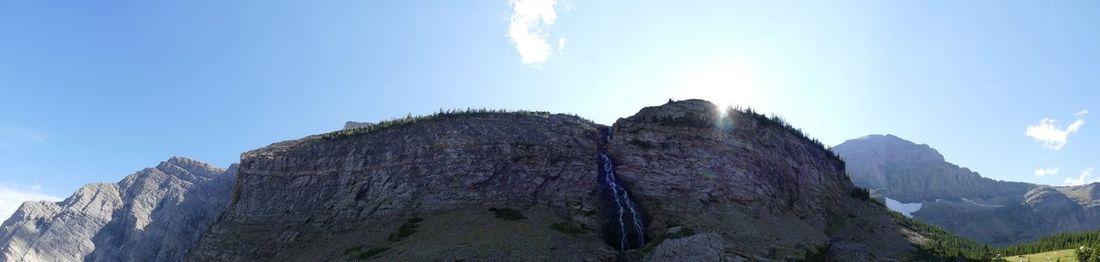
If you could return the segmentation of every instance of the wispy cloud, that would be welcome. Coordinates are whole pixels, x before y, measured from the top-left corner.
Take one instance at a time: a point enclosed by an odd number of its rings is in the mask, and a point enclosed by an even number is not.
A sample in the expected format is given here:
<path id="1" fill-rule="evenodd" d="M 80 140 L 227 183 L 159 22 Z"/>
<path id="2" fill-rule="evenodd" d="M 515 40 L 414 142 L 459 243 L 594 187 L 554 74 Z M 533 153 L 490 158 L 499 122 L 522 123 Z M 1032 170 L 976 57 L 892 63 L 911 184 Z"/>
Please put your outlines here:
<path id="1" fill-rule="evenodd" d="M 1085 121 L 1081 119 L 1077 119 L 1064 129 L 1059 128 L 1056 120 L 1050 119 L 1043 119 L 1036 125 L 1031 125 L 1027 126 L 1025 134 L 1026 135 L 1033 138 L 1045 147 L 1056 150 L 1059 150 L 1067 144 L 1067 139 L 1070 134 L 1076 132 L 1084 125 Z"/>
<path id="2" fill-rule="evenodd" d="M 564 37 L 560 37 L 558 43 L 557 49 L 559 54 L 563 54 L 564 52 L 565 44 L 566 42 L 566 38 Z"/>
<path id="3" fill-rule="evenodd" d="M 1086 109 L 1084 109 L 1080 111 L 1076 113 L 1075 112 L 1075 116 L 1082 116 L 1087 114 L 1090 112 Z"/>
<path id="4" fill-rule="evenodd" d="M 30 142 L 31 143 L 44 143 L 49 141 L 51 137 L 48 133 L 34 129 L 22 127 L 0 127 L 0 147 L 9 144 Z"/>
<path id="5" fill-rule="evenodd" d="M 555 22 L 557 18 L 557 10 L 558 2 L 554 0 L 510 0 L 509 3 L 512 9 L 508 31 L 508 36 L 515 46 L 522 58 L 522 64 L 539 65 L 547 62 L 551 54 L 552 49 L 548 41 L 549 29 Z M 565 43 L 562 37 L 559 41 L 559 53 L 561 50 L 561 45 Z"/>
<path id="6" fill-rule="evenodd" d="M 23 202 L 28 201 L 46 200 L 47 201 L 60 201 L 62 198 L 51 196 L 42 192 L 41 191 L 41 186 L 37 185 L 24 188 L 16 187 L 12 187 L 0 184 L 0 221 L 5 220 L 13 214 Z"/>
<path id="7" fill-rule="evenodd" d="M 1067 178 L 1064 181 L 1066 185 L 1082 185 L 1088 183 L 1096 182 L 1100 182 L 1100 179 L 1092 179 L 1094 168 L 1090 167 L 1082 172 L 1079 176 L 1075 177 Z"/>
<path id="8" fill-rule="evenodd" d="M 1045 176 L 1057 175 L 1059 171 L 1059 168 L 1055 167 L 1053 168 L 1041 168 L 1037 169 L 1034 171 L 1034 175 L 1042 177 Z"/>

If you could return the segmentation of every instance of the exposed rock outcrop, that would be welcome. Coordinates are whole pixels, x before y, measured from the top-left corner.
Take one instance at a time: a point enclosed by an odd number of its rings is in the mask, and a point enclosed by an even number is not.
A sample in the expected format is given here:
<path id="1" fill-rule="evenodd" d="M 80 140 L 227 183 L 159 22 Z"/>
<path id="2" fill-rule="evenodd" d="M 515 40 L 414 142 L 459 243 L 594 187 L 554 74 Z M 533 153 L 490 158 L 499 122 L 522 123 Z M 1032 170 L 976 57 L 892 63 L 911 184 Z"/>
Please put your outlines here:
<path id="1" fill-rule="evenodd" d="M 873 245 L 868 250 L 872 258 L 885 259 L 899 256 L 911 247 L 894 223 L 870 202 L 853 198 L 848 194 L 855 188 L 845 175 L 843 162 L 819 144 L 805 137 L 784 123 L 754 113 L 735 110 L 720 112 L 714 104 L 700 100 L 687 100 L 641 110 L 637 115 L 617 121 L 610 151 L 618 161 L 619 174 L 651 217 L 651 230 L 663 233 L 665 227 L 675 224 L 690 227 L 701 233 L 718 233 L 730 244 L 722 249 L 729 254 L 777 258 L 801 257 L 806 251 L 830 245 L 833 241 L 854 241 Z"/>
<path id="2" fill-rule="evenodd" d="M 649 259 L 654 262 L 671 261 L 721 261 L 724 257 L 723 250 L 727 245 L 723 237 L 715 233 L 708 233 L 690 236 L 683 238 L 665 241 L 656 247 L 652 255 Z"/>
<path id="3" fill-rule="evenodd" d="M 181 261 L 198 240 L 207 227 L 227 205 L 233 181 L 234 166 L 227 171 L 190 159 L 174 157 L 153 168 L 147 168 L 129 176 L 115 184 L 88 184 L 62 202 L 26 202 L 0 228 L 0 261 Z"/>
<path id="4" fill-rule="evenodd" d="M 484 113 L 445 116 L 359 134 L 333 137 L 317 136 L 279 143 L 243 154 L 237 188 L 231 206 L 206 235 L 194 256 L 194 260 L 344 260 L 345 251 L 363 247 L 389 249 L 377 256 L 389 260 L 397 259 L 430 260 L 449 258 L 522 260 L 540 257 L 571 260 L 569 256 L 614 258 L 615 252 L 597 237 L 577 238 L 549 229 L 552 223 L 571 221 L 590 229 L 600 228 L 595 210 L 598 203 L 595 156 L 597 151 L 598 125 L 573 116 Z M 390 238 L 409 218 L 423 218 L 417 233 L 399 241 Z M 487 209 L 492 207 L 522 210 L 528 219 L 512 221 L 497 219 Z M 521 231 L 550 233 L 535 237 Z"/>
<path id="5" fill-rule="evenodd" d="M 366 122 L 347 121 L 344 126 L 343 129 L 353 129 L 358 128 L 367 127 L 373 124 L 374 123 Z"/>
<path id="6" fill-rule="evenodd" d="M 913 213 L 913 217 L 921 221 L 940 226 L 954 233 L 982 242 L 995 245 L 1006 245 L 1025 242 L 1062 232 L 1089 230 L 1100 228 L 1100 207 L 1095 189 L 1097 184 L 1067 187 L 1056 187 L 1016 182 L 999 181 L 982 177 L 977 173 L 945 161 L 943 156 L 927 145 L 919 145 L 891 135 L 873 135 L 847 141 L 832 149 L 844 158 L 853 181 L 858 185 L 872 190 L 886 197 L 908 203 L 922 203 L 921 209 Z"/>

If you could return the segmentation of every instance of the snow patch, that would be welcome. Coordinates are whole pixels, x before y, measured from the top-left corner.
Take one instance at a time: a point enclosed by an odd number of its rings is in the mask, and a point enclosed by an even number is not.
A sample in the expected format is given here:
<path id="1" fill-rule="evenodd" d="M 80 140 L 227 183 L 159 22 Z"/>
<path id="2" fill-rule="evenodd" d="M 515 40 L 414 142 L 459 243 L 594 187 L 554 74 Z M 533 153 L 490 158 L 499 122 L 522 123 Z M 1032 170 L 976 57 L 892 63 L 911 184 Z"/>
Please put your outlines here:
<path id="1" fill-rule="evenodd" d="M 903 203 L 885 196 L 886 204 L 887 208 L 894 211 L 898 212 L 908 217 L 912 217 L 912 213 L 917 211 L 921 209 L 923 203 Z"/>

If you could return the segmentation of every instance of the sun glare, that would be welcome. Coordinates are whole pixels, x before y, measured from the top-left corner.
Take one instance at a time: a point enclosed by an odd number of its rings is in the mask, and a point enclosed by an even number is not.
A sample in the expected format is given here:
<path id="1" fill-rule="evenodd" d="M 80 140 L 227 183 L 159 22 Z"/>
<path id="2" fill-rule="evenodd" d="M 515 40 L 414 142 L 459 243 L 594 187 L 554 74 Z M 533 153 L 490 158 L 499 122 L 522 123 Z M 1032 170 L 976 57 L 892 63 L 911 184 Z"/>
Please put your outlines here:
<path id="1" fill-rule="evenodd" d="M 708 100 L 723 108 L 730 106 L 747 106 L 758 107 L 757 89 L 751 69 L 747 66 L 740 64 L 716 64 L 704 67 L 699 70 L 685 74 L 681 83 L 677 86 L 676 99 L 687 99 L 696 98 Z"/>

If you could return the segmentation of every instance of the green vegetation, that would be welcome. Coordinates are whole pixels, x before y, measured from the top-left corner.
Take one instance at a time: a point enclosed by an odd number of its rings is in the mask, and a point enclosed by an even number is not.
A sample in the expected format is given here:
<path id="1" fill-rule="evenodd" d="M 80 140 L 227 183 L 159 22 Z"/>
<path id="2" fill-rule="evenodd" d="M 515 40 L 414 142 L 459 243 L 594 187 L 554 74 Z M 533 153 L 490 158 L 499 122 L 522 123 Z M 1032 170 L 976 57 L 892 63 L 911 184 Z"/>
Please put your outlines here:
<path id="1" fill-rule="evenodd" d="M 434 121 L 448 117 L 463 116 L 502 115 L 510 115 L 533 116 L 547 118 L 554 114 L 543 111 L 514 110 L 496 109 L 488 109 L 484 108 L 476 109 L 469 108 L 464 110 L 458 109 L 446 110 L 440 109 L 440 111 L 429 115 L 414 116 L 410 114 L 404 117 L 387 120 L 374 123 L 361 127 L 341 130 L 318 135 L 317 136 L 323 139 L 330 139 L 348 136 L 364 134 L 386 129 L 405 126 L 416 123 Z M 595 123 L 590 120 L 574 115 L 570 115 L 589 123 Z"/>
<path id="2" fill-rule="evenodd" d="M 679 226 L 680 230 L 676 232 L 659 235 L 655 238 L 649 241 L 646 245 L 642 247 L 640 251 L 645 254 L 651 253 L 656 246 L 660 245 L 663 241 L 671 239 L 677 239 L 695 235 L 696 233 L 692 228 L 684 226 L 680 226 L 678 222 L 670 221 L 668 223 L 668 227 L 671 228 Z"/>
<path id="3" fill-rule="evenodd" d="M 417 232 L 418 224 L 419 222 L 423 221 L 423 219 L 416 217 L 409 219 L 399 227 L 398 231 L 394 232 L 389 235 L 388 240 L 393 242 L 397 242 Z"/>
<path id="4" fill-rule="evenodd" d="M 1002 258 L 1005 261 L 1013 262 L 1050 261 L 1058 261 L 1067 262 L 1078 261 L 1076 254 L 1074 249 L 1067 249 L 1063 250 L 1060 250 L 1040 253 L 1024 255 L 1007 256 Z"/>
<path id="5" fill-rule="evenodd" d="M 1091 253 L 1098 253 L 1094 250 L 1100 250 L 1100 230 L 1092 231 L 1063 233 L 1047 237 L 1031 242 L 1007 247 L 1000 250 L 1000 253 L 1006 258 L 1012 256 L 1041 253 L 1052 251 L 1070 249 L 1078 249 L 1084 246 Z"/>
<path id="6" fill-rule="evenodd" d="M 917 261 L 989 261 L 993 256 L 993 250 L 987 245 L 978 243 L 951 233 L 939 227 L 920 222 L 893 211 L 887 211 L 890 215 L 897 223 L 910 229 L 928 238 L 927 242 L 920 246 L 918 251 L 913 259 Z"/>
<path id="7" fill-rule="evenodd" d="M 716 178 L 716 175 L 711 172 L 705 171 L 699 171 L 695 173 L 697 174 L 696 175 L 709 179 L 713 179 Z"/>
<path id="8" fill-rule="evenodd" d="M 366 260 L 374 257 L 383 252 L 387 251 L 390 248 L 386 247 L 375 247 L 367 249 L 364 252 L 365 246 L 357 246 L 345 250 L 344 255 L 352 258 L 356 260 Z"/>
<path id="9" fill-rule="evenodd" d="M 871 199 L 869 190 L 860 187 L 856 187 L 851 190 L 850 195 L 851 196 L 858 199 L 865 201 L 867 201 Z"/>
<path id="10" fill-rule="evenodd" d="M 732 117 L 736 115 L 741 115 L 750 117 L 765 126 L 770 126 L 779 127 L 787 130 L 803 140 L 811 143 L 826 152 L 836 160 L 843 164 L 841 157 L 836 153 L 831 150 L 816 138 L 811 138 L 804 132 L 800 129 L 795 127 L 786 121 L 781 117 L 777 115 L 768 116 L 756 112 L 750 107 L 729 107 L 727 110 L 727 117 L 726 121 L 732 120 Z"/>
<path id="11" fill-rule="evenodd" d="M 825 244 L 827 245 L 818 246 L 807 251 L 804 257 L 803 261 L 833 261 L 828 255 L 828 251 L 831 247 L 831 244 Z"/>
<path id="12" fill-rule="evenodd" d="M 508 208 L 498 208 L 492 207 L 494 208 L 489 208 L 489 212 L 490 211 L 495 213 L 495 217 L 506 220 L 516 220 L 527 219 L 520 211 L 514 209 Z"/>
<path id="13" fill-rule="evenodd" d="M 651 143 L 642 140 L 636 139 L 631 139 L 627 142 L 630 144 L 638 147 L 644 150 L 652 149 L 656 147 L 656 146 Z"/>
<path id="14" fill-rule="evenodd" d="M 891 216 L 899 223 L 929 238 L 929 242 L 922 246 L 915 260 L 928 261 L 953 261 L 957 260 L 976 261 L 1100 261 L 1100 230 L 1092 231 L 1063 233 L 1043 238 L 1032 242 L 1001 248 L 993 248 L 949 233 L 938 227 L 922 223 L 896 212 L 890 211 Z"/>
<path id="15" fill-rule="evenodd" d="M 1075 250 L 1072 250 L 1073 254 L 1072 258 L 1082 262 L 1095 262 L 1100 261 L 1100 246 L 1095 245 L 1090 247 L 1082 246 Z M 1039 255 L 1038 253 L 1033 255 Z"/>
<path id="16" fill-rule="evenodd" d="M 666 239 L 677 239 L 695 235 L 696 232 L 691 228 L 689 227 L 681 227 L 681 228 L 678 232 L 668 234 L 663 237 Z"/>
<path id="17" fill-rule="evenodd" d="M 363 260 L 369 259 L 374 257 L 379 254 L 388 250 L 390 248 L 377 247 L 373 247 L 355 256 L 355 258 Z"/>
<path id="18" fill-rule="evenodd" d="M 357 246 L 346 249 L 345 248 L 344 255 L 348 255 L 353 253 L 356 252 L 360 251 L 365 247 L 363 246 Z"/>
<path id="19" fill-rule="evenodd" d="M 566 222 L 558 222 L 560 223 L 555 223 L 550 226 L 552 229 L 569 234 L 573 236 L 584 234 L 588 232 L 588 230 L 574 224 Z"/>

